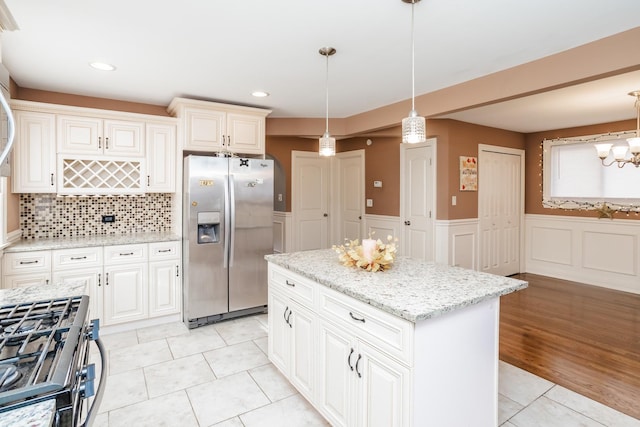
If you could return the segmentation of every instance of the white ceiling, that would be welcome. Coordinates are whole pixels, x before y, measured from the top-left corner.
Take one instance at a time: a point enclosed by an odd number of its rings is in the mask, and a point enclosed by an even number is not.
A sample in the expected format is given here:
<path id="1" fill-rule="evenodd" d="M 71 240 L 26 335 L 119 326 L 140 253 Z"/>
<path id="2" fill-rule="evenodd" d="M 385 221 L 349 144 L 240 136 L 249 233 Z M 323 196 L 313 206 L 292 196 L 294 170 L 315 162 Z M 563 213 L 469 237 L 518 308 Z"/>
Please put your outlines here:
<path id="1" fill-rule="evenodd" d="M 4 0 L 21 30 L 1 33 L 2 60 L 19 86 L 30 88 L 161 105 L 167 105 L 176 95 L 271 108 L 273 117 L 323 117 L 325 112 L 325 58 L 318 53 L 319 47 L 332 46 L 338 50 L 330 59 L 330 117 L 342 118 L 411 98 L 410 5 L 398 0 L 79 0 Z M 427 93 L 540 58 L 640 26 L 640 0 L 542 0 L 530 1 L 498 0 L 424 0 L 415 5 L 416 95 Z M 635 73 L 474 110 L 446 116 L 461 120 L 525 132 L 630 118 L 634 117 L 633 100 L 625 94 L 640 87 L 640 76 Z M 99 72 L 87 66 L 93 60 L 116 64 L 116 72 Z M 258 89 L 268 91 L 272 96 L 260 100 L 249 94 Z"/>

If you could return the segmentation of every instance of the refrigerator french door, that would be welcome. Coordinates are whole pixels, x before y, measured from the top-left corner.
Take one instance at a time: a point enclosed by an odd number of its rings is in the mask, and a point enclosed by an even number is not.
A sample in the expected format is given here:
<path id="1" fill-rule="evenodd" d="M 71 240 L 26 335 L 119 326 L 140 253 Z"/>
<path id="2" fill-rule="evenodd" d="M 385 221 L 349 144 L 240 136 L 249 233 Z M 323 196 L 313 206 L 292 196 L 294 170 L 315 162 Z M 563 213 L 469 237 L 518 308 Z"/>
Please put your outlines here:
<path id="1" fill-rule="evenodd" d="M 184 228 L 183 232 L 184 276 L 184 321 L 191 328 L 227 318 L 265 311 L 267 303 L 267 265 L 263 255 L 272 253 L 273 237 L 273 160 L 189 155 L 184 160 Z"/>

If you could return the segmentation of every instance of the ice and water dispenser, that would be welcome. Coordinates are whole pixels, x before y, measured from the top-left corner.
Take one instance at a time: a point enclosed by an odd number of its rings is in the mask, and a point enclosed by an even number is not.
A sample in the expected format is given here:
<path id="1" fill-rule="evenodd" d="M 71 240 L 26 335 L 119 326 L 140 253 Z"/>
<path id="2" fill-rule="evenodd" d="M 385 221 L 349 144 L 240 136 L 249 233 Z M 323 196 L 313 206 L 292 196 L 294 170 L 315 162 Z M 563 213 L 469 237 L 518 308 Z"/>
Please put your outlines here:
<path id="1" fill-rule="evenodd" d="M 198 227 L 197 234 L 197 244 L 218 243 L 220 239 L 220 212 L 197 212 L 197 223 Z"/>

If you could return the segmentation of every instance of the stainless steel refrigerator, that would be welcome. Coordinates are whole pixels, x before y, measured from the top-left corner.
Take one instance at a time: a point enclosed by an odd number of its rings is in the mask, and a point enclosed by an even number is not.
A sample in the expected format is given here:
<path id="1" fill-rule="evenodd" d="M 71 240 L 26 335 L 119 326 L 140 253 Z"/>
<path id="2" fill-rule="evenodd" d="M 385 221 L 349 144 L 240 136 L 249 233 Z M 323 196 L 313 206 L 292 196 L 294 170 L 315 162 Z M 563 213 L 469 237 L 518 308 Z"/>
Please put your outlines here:
<path id="1" fill-rule="evenodd" d="M 188 327 L 192 328 L 227 318 L 266 311 L 267 301 L 267 265 L 263 255 L 272 253 L 273 237 L 273 161 L 261 159 L 188 155 L 184 160 L 183 217 L 184 320 Z"/>

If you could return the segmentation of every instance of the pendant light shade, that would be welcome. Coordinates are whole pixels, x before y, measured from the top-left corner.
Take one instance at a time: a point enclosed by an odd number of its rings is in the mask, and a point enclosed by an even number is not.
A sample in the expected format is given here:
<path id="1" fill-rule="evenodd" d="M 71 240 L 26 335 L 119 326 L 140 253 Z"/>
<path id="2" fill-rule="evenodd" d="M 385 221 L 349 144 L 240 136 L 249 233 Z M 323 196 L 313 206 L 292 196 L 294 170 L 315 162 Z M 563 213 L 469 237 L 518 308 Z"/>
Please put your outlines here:
<path id="1" fill-rule="evenodd" d="M 335 156 L 336 150 L 335 146 L 336 142 L 335 138 L 331 137 L 329 131 L 329 109 L 329 57 L 336 53 L 336 49 L 329 47 L 324 47 L 319 50 L 320 54 L 326 57 L 326 127 L 325 132 L 319 140 L 319 155 L 326 157 Z"/>
<path id="2" fill-rule="evenodd" d="M 415 58 L 414 35 L 414 4 L 421 0 L 401 0 L 405 3 L 411 3 L 412 10 L 411 15 L 411 37 L 412 71 L 412 108 L 408 116 L 402 120 L 402 143 L 418 143 L 426 141 L 426 123 L 425 118 L 418 115 L 415 109 Z"/>

